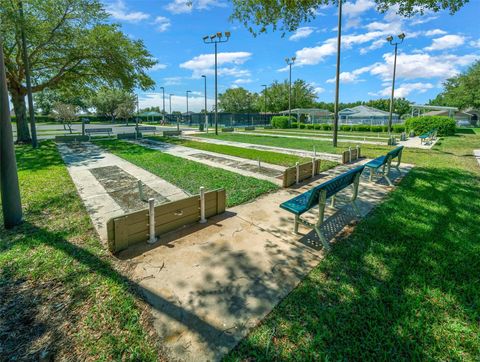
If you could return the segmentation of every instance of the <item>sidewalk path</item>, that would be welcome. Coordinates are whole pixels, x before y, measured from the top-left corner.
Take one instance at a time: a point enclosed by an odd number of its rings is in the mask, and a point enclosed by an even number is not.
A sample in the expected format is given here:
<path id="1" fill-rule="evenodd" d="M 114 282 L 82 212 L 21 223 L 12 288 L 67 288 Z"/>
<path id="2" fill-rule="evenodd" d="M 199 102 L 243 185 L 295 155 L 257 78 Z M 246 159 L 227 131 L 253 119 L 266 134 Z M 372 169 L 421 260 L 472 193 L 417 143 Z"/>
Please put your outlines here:
<path id="1" fill-rule="evenodd" d="M 146 197 L 154 197 L 157 204 L 180 199 L 188 196 L 183 190 L 119 157 L 109 153 L 90 143 L 86 142 L 78 145 L 68 144 L 58 144 L 58 148 L 67 167 L 71 177 L 89 213 L 93 223 L 102 240 L 106 242 L 107 238 L 106 223 L 110 218 L 147 207 L 147 204 L 141 201 L 138 186 L 138 179 L 143 183 Z"/>
<path id="2" fill-rule="evenodd" d="M 325 160 L 329 160 L 341 163 L 342 161 L 342 156 L 338 154 L 334 154 L 322 152 L 317 152 L 314 154 L 313 150 L 311 151 L 270 146 L 253 144 L 233 141 L 228 141 L 219 139 L 215 139 L 200 137 L 198 137 L 193 134 L 188 134 L 188 133 L 180 137 L 183 138 L 188 139 L 196 141 L 223 145 L 227 145 L 237 147 L 251 149 L 281 153 L 292 155 L 296 155 L 302 157 L 315 157 Z"/>
<path id="3" fill-rule="evenodd" d="M 240 134 L 259 136 L 265 136 L 285 138 L 303 139 L 323 141 L 332 141 L 332 137 L 305 136 L 297 135 L 289 135 L 284 133 L 280 134 L 271 133 L 251 132 L 247 132 L 241 131 L 243 132 L 235 132 L 233 133 Z M 339 142 L 349 142 L 362 144 L 385 145 L 388 143 L 385 141 L 378 141 L 366 140 L 366 136 L 363 141 L 359 138 L 363 138 L 360 136 L 356 139 L 345 139 L 340 136 L 339 138 Z"/>
<path id="4" fill-rule="evenodd" d="M 247 176 L 269 181 L 282 187 L 283 180 L 282 178 L 285 167 L 262 162 L 258 168 L 258 161 L 202 150 L 192 148 L 154 140 L 144 139 L 137 141 L 131 141 L 131 142 L 175 156 L 191 160 L 197 162 L 205 164 L 212 167 L 220 168 Z"/>
<path id="5" fill-rule="evenodd" d="M 209 219 L 207 224 L 198 224 L 160 237 L 160 241 L 155 245 L 142 244 L 120 253 L 119 257 L 132 265 L 134 278 L 151 306 L 155 328 L 163 345 L 174 360 L 189 361 L 218 361 L 227 353 L 281 301 L 322 259 L 324 254 L 315 233 L 303 227 L 299 228 L 302 235 L 293 234 L 293 215 L 279 208 L 279 204 L 355 165 L 343 165 L 324 173 L 311 182 L 294 189 L 285 189 L 263 196 L 252 202 L 228 209 L 226 213 Z M 346 207 L 350 190 L 337 197 L 336 209 L 327 207 L 327 220 L 322 228 L 330 241 L 356 219 L 350 206 Z M 361 212 L 365 215 L 381 202 L 392 189 L 383 182 L 370 183 L 362 176 L 358 202 Z M 315 220 L 318 210 L 314 210 L 306 216 L 310 221 Z M 406 174 L 412 167 L 402 164 L 402 173 Z M 393 178 L 400 176 L 397 171 Z"/>

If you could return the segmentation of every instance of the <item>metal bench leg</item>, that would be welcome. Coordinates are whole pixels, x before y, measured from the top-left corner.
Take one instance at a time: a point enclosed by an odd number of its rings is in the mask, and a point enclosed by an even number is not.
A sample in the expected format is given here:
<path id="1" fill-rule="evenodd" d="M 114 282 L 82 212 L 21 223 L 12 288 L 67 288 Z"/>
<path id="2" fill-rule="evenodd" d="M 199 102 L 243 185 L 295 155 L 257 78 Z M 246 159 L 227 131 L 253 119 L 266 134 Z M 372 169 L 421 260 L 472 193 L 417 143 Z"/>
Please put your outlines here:
<path id="1" fill-rule="evenodd" d="M 374 168 L 370 167 L 370 172 L 369 181 L 372 182 L 373 182 L 373 180 Z"/>
<path id="2" fill-rule="evenodd" d="M 299 221 L 300 217 L 297 215 L 295 215 L 294 224 L 294 234 L 298 234 Z"/>
<path id="3" fill-rule="evenodd" d="M 357 215 L 360 217 L 362 216 L 360 210 L 357 205 L 355 201 L 356 201 L 358 194 L 358 189 L 360 181 L 360 174 L 357 174 L 354 181 L 352 185 L 353 189 L 352 197 L 350 201 L 351 201 L 351 204 Z"/>
<path id="4" fill-rule="evenodd" d="M 385 173 L 384 172 L 384 176 L 390 186 L 394 186 L 390 178 L 389 179 L 390 174 L 391 164 L 391 158 L 389 158 L 386 164 L 386 169 L 387 169 Z"/>
<path id="5" fill-rule="evenodd" d="M 335 206 L 335 196 L 334 194 L 331 198 L 331 202 L 330 205 L 333 209 Z"/>
<path id="6" fill-rule="evenodd" d="M 325 207 L 326 207 L 326 190 L 322 190 L 319 199 L 319 214 L 318 219 L 315 225 L 314 224 L 314 228 L 322 244 L 326 250 L 330 250 L 331 249 L 330 245 L 323 234 L 321 230 L 321 225 L 323 224 Z"/>

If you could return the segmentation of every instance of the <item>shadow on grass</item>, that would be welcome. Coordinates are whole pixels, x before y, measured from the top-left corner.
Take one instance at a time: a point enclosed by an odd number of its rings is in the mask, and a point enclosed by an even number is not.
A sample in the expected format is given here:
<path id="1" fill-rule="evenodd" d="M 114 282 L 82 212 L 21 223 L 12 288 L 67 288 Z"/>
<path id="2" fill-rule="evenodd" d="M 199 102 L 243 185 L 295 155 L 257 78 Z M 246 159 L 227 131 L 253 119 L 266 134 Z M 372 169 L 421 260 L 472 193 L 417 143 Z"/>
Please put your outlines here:
<path id="1" fill-rule="evenodd" d="M 480 181 L 477 175 L 455 169 L 430 169 L 418 168 L 409 174 L 396 192 L 392 193 L 387 201 L 360 223 L 350 237 L 335 244 L 333 251 L 225 360 L 253 359 L 257 361 L 278 360 L 424 360 L 475 359 L 479 356 L 480 310 L 480 217 Z"/>
<path id="2" fill-rule="evenodd" d="M 40 146 L 37 150 L 30 147 L 17 147 L 16 149 L 17 165 L 18 171 L 35 171 L 40 170 L 54 166 L 63 165 L 61 158 L 59 158 L 55 143 L 48 141 L 40 142 Z"/>

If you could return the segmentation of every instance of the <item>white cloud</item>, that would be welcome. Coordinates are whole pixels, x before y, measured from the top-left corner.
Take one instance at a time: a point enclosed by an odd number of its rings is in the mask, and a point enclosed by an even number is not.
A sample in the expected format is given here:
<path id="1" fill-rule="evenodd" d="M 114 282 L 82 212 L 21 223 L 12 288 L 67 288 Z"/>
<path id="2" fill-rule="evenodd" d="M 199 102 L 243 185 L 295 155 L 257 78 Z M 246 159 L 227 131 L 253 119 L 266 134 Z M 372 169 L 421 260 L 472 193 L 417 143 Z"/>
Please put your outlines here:
<path id="1" fill-rule="evenodd" d="M 315 94 L 318 95 L 326 91 L 325 90 L 325 89 L 321 87 L 315 87 L 314 90 Z"/>
<path id="2" fill-rule="evenodd" d="M 340 79 L 341 83 L 356 83 L 360 81 L 359 76 L 370 71 L 372 68 L 372 66 L 367 66 L 365 67 L 359 68 L 351 72 L 341 72 L 340 75 Z M 330 83 L 335 83 L 336 81 L 336 77 L 329 79 L 325 82 Z"/>
<path id="3" fill-rule="evenodd" d="M 428 47 L 425 48 L 425 50 L 430 51 L 442 50 L 455 48 L 464 44 L 465 42 L 465 37 L 457 35 L 446 35 L 444 36 L 439 38 L 433 39 L 432 44 Z"/>
<path id="4" fill-rule="evenodd" d="M 364 12 L 369 10 L 375 7 L 375 2 L 370 0 L 358 0 L 355 2 L 348 2 L 344 3 L 342 10 L 343 14 L 347 17 L 357 17 Z"/>
<path id="5" fill-rule="evenodd" d="M 181 85 L 182 83 L 183 78 L 178 76 L 174 76 L 176 77 L 169 77 L 163 78 L 164 82 L 164 85 L 167 86 L 177 85 Z"/>
<path id="6" fill-rule="evenodd" d="M 139 97 L 139 107 L 142 108 L 159 106 L 161 109 L 163 105 L 163 96 L 162 92 L 153 92 L 151 93 L 146 93 Z M 196 93 L 192 92 L 191 96 L 189 96 L 189 111 L 198 112 L 204 109 L 205 103 L 205 99 L 202 93 L 198 92 Z M 181 95 L 174 95 L 171 97 L 172 111 L 186 112 L 186 98 L 185 93 Z M 166 112 L 169 112 L 169 95 L 165 94 L 165 104 Z M 215 103 L 213 99 L 207 98 L 207 107 L 211 110 L 211 106 Z"/>
<path id="7" fill-rule="evenodd" d="M 151 71 L 155 71 L 162 70 L 167 68 L 167 65 L 166 64 L 158 63 L 156 64 L 149 69 Z"/>
<path id="8" fill-rule="evenodd" d="M 307 37 L 311 35 L 315 30 L 315 28 L 313 27 L 301 27 L 297 29 L 294 34 L 289 37 L 289 40 L 296 41 Z"/>
<path id="9" fill-rule="evenodd" d="M 480 37 L 479 39 L 475 41 L 472 41 L 468 44 L 470 44 L 470 46 L 478 48 L 480 48 Z"/>
<path id="10" fill-rule="evenodd" d="M 434 87 L 434 85 L 430 83 L 425 83 L 418 82 L 414 83 L 404 83 L 395 88 L 395 97 L 400 97 L 398 98 L 406 97 L 413 92 L 421 94 L 426 92 Z M 375 96 L 379 96 L 383 97 L 390 96 L 391 92 L 391 86 L 388 86 L 383 89 L 377 93 L 369 93 L 369 95 Z"/>
<path id="11" fill-rule="evenodd" d="M 154 21 L 155 26 L 156 24 L 156 28 L 159 32 L 163 32 L 167 30 L 171 26 L 171 22 L 170 19 L 167 18 L 162 16 L 157 16 Z"/>
<path id="12" fill-rule="evenodd" d="M 213 7 L 226 7 L 226 2 L 219 0 L 174 0 L 167 4 L 165 8 L 169 11 L 175 14 L 188 13 L 192 12 L 194 10 L 207 10 Z"/>
<path id="13" fill-rule="evenodd" d="M 238 66 L 243 64 L 251 57 L 252 53 L 246 52 L 225 52 L 217 54 L 217 63 L 219 67 L 218 74 L 231 76 L 239 78 L 241 77 L 245 78 L 251 75 L 249 71 L 240 69 Z M 204 74 L 207 75 L 214 73 L 214 69 L 215 59 L 214 54 L 202 54 L 195 57 L 190 60 L 180 64 L 181 68 L 187 69 L 192 71 L 192 76 L 196 78 Z M 222 65 L 227 65 L 229 64 L 234 65 L 229 67 L 222 67 Z"/>
<path id="14" fill-rule="evenodd" d="M 424 16 L 416 18 L 411 21 L 411 25 L 418 25 L 427 23 L 432 21 L 438 18 L 438 16 Z"/>
<path id="15" fill-rule="evenodd" d="M 252 83 L 253 81 L 252 79 L 248 78 L 239 78 L 237 79 L 233 82 L 235 85 L 244 84 Z"/>
<path id="16" fill-rule="evenodd" d="M 113 18 L 120 21 L 130 22 L 135 23 L 144 20 L 148 19 L 151 15 L 141 12 L 129 12 L 123 0 L 117 0 L 117 1 L 110 3 L 106 5 L 106 10 L 110 15 Z"/>
<path id="17" fill-rule="evenodd" d="M 447 33 L 446 31 L 439 29 L 433 29 L 425 32 L 425 35 L 428 36 L 443 35 Z"/>

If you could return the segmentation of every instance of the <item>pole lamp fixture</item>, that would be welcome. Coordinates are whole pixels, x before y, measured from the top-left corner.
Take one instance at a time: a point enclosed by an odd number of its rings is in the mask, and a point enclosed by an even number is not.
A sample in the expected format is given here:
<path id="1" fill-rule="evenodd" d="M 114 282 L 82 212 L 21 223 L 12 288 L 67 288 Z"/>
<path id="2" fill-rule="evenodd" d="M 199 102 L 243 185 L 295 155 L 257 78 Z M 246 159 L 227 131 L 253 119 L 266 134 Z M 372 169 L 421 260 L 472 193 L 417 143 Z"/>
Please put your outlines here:
<path id="1" fill-rule="evenodd" d="M 163 123 L 165 123 L 165 89 L 163 86 L 159 88 L 162 90 L 163 105 L 163 109 L 162 116 Z"/>
<path id="2" fill-rule="evenodd" d="M 203 39 L 204 43 L 209 44 L 214 44 L 215 48 L 215 114 L 214 118 L 215 126 L 215 135 L 218 135 L 218 74 L 217 67 L 218 69 L 217 56 L 217 47 L 218 43 L 223 43 L 228 41 L 231 37 L 231 33 L 227 31 L 223 35 L 220 31 L 215 34 L 210 36 L 204 36 Z"/>
<path id="3" fill-rule="evenodd" d="M 205 122 L 205 129 L 208 134 L 208 123 L 207 98 L 207 82 L 206 75 L 201 75 L 202 78 L 204 78 L 204 102 Z"/>
<path id="4" fill-rule="evenodd" d="M 264 87 L 264 123 L 266 126 L 267 120 L 267 84 L 266 86 L 265 84 L 261 86 Z"/>
<path id="5" fill-rule="evenodd" d="M 338 134 L 339 112 L 339 97 L 340 75 L 341 48 L 341 34 L 342 24 L 342 5 L 343 1 L 338 1 L 338 23 L 337 27 L 338 31 L 337 36 L 337 46 L 336 69 L 336 77 L 335 96 L 334 109 L 333 132 L 333 146 L 337 147 Z"/>
<path id="6" fill-rule="evenodd" d="M 296 59 L 296 57 L 288 58 L 288 57 L 284 59 L 289 67 L 289 114 L 289 125 L 291 122 L 291 87 L 292 81 L 291 77 L 292 73 L 292 66 L 294 63 Z"/>
<path id="7" fill-rule="evenodd" d="M 398 45 L 402 43 L 404 43 L 403 42 L 405 38 L 405 33 L 400 33 L 402 34 L 397 35 L 398 40 L 396 41 L 395 41 L 393 36 L 388 36 L 386 39 L 390 44 L 394 46 L 394 61 L 393 72 L 392 83 L 390 103 L 389 113 L 388 128 L 388 133 L 390 137 L 391 135 L 392 125 L 392 121 L 394 105 L 394 94 L 396 75 L 397 53 Z"/>
<path id="8" fill-rule="evenodd" d="M 173 95 L 174 94 L 169 94 L 169 113 L 171 117 L 172 113 L 171 99 Z"/>

